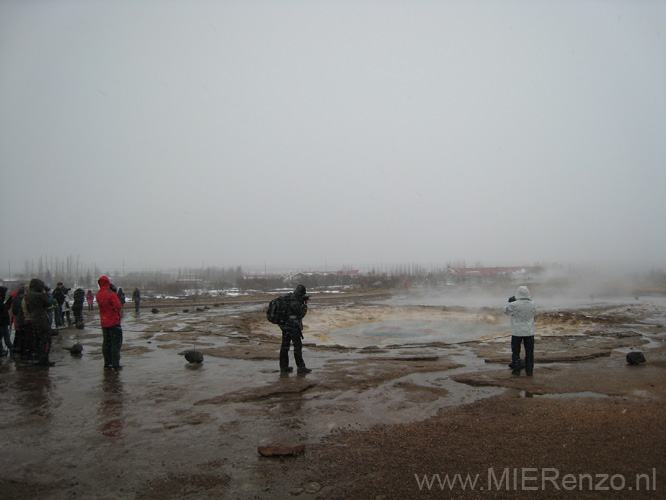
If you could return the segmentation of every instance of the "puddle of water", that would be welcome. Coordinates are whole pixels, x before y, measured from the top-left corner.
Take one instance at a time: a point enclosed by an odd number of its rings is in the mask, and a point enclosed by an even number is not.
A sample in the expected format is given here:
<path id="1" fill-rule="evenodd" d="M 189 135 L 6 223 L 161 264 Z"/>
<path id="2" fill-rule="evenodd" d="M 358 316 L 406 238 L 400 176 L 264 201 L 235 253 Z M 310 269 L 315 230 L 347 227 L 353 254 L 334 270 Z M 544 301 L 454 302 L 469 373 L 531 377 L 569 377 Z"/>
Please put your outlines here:
<path id="1" fill-rule="evenodd" d="M 475 340 L 485 336 L 503 333 L 506 329 L 506 325 L 494 325 L 479 323 L 447 322 L 440 322 L 411 320 L 409 321 L 386 321 L 357 325 L 352 327 L 332 330 L 328 337 L 330 342 L 351 347 L 379 346 L 383 347 L 395 344 L 407 344 L 440 342 L 450 344 Z"/>

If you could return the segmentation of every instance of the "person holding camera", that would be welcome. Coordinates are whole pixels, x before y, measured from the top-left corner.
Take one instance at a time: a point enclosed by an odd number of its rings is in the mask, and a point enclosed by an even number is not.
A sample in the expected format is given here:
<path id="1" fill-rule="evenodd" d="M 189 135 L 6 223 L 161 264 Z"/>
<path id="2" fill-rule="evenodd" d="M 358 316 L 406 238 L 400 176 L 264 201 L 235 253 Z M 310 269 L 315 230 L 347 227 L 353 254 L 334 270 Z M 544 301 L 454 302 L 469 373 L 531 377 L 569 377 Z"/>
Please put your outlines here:
<path id="1" fill-rule="evenodd" d="M 511 316 L 511 320 L 512 336 L 511 340 L 512 358 L 512 375 L 520 375 L 521 371 L 521 361 L 520 357 L 521 349 L 521 342 L 525 347 L 525 371 L 527 376 L 532 376 L 534 363 L 534 319 L 536 310 L 536 306 L 531 297 L 529 289 L 525 286 L 519 286 L 516 296 L 509 297 L 507 305 L 504 308 L 504 313 Z"/>
<path id="2" fill-rule="evenodd" d="M 282 341 L 279 362 L 281 372 L 292 372 L 294 368 L 289 366 L 289 358 L 288 356 L 291 343 L 293 343 L 294 349 L 294 358 L 297 368 L 297 373 L 310 373 L 312 370 L 306 367 L 302 354 L 303 323 L 302 320 L 307 313 L 309 298 L 306 294 L 306 290 L 305 286 L 299 284 L 294 291 L 284 297 L 287 304 L 287 317 L 284 322 L 278 323 L 282 333 Z"/>

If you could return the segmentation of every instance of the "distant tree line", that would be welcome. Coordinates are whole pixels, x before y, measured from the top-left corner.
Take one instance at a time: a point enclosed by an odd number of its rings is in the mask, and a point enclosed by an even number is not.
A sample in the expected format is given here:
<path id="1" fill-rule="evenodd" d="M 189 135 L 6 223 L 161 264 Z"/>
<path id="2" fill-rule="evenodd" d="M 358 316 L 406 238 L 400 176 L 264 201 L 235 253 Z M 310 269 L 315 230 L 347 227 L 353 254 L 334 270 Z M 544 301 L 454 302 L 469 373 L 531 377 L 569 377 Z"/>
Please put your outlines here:
<path id="1" fill-rule="evenodd" d="M 96 290 L 98 277 L 107 275 L 116 286 L 124 288 L 128 291 L 138 288 L 145 294 L 165 294 L 179 296 L 195 291 L 195 293 L 236 288 L 243 290 L 272 290 L 294 286 L 301 282 L 309 288 L 351 285 L 369 287 L 389 288 L 402 287 L 406 281 L 411 286 L 435 286 L 480 283 L 496 283 L 513 280 L 513 276 L 499 274 L 495 275 L 457 275 L 451 272 L 451 268 L 467 268 L 465 261 L 449 262 L 443 266 L 425 265 L 415 263 L 377 266 L 353 276 L 342 273 L 303 273 L 266 276 L 246 275 L 241 266 L 223 267 L 218 266 L 125 271 L 125 269 L 101 269 L 96 265 L 83 264 L 78 257 L 70 256 L 65 258 L 44 256 L 35 261 L 25 261 L 20 271 L 11 273 L 11 280 L 4 279 L 5 286 L 27 282 L 33 277 L 37 277 L 52 285 L 61 281 L 70 287 L 74 285 L 84 288 Z M 633 274 L 632 278 L 637 282 L 650 285 L 655 291 L 666 290 L 666 271 L 656 268 Z M 564 266 L 557 264 L 543 265 L 550 269 L 560 269 L 566 273 Z M 476 261 L 473 267 L 480 268 L 484 266 Z M 346 265 L 344 270 L 348 271 L 353 268 Z"/>

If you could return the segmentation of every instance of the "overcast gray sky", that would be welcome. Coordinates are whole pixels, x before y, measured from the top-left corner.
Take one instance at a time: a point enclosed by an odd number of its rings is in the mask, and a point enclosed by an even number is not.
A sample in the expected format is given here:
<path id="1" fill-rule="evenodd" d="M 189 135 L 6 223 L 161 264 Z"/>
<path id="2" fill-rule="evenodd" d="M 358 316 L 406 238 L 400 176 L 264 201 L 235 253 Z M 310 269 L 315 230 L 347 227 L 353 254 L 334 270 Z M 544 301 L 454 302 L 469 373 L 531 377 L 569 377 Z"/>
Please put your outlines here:
<path id="1" fill-rule="evenodd" d="M 1 211 L 0 272 L 21 268 L 25 259 L 73 256 L 109 268 L 228 266 L 355 267 L 388 263 L 530 265 L 537 262 L 639 264 L 666 268 L 666 1 L 196 1 L 58 1 L 0 0 L 0 207 Z"/>

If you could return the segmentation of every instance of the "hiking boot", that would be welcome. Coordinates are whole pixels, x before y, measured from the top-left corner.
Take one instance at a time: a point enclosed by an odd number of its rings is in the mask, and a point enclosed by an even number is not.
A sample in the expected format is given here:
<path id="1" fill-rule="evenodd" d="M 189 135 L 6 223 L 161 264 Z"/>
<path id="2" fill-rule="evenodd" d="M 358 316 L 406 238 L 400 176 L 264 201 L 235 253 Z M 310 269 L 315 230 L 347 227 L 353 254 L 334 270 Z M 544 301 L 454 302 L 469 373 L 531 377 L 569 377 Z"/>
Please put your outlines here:
<path id="1" fill-rule="evenodd" d="M 297 373 L 302 374 L 306 373 L 310 373 L 312 370 L 308 368 L 304 367 L 300 368 L 298 368 Z"/>
<path id="2" fill-rule="evenodd" d="M 288 367 L 279 369 L 281 370 L 279 371 L 283 373 L 289 372 L 291 372 L 293 371 L 293 367 L 289 366 Z"/>
<path id="3" fill-rule="evenodd" d="M 520 375 L 520 371 L 513 370 L 511 373 L 513 374 L 511 375 L 518 376 Z"/>

